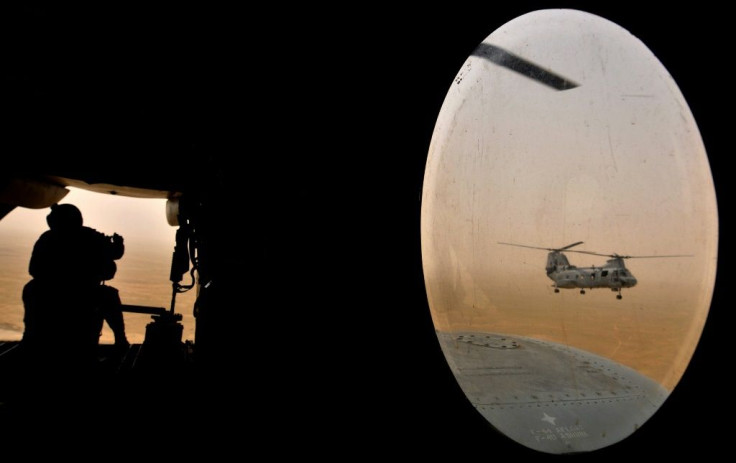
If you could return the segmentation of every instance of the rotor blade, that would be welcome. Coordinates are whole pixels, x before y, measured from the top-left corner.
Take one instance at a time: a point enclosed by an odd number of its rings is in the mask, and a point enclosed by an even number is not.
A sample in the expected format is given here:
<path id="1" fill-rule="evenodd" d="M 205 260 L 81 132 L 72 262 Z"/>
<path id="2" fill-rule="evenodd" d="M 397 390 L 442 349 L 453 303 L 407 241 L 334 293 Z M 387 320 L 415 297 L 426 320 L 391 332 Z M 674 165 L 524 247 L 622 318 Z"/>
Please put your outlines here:
<path id="1" fill-rule="evenodd" d="M 616 257 L 626 258 L 624 259 L 633 258 L 662 258 L 683 257 L 693 257 L 695 256 L 691 254 L 689 255 L 660 255 L 638 256 L 618 256 Z"/>
<path id="2" fill-rule="evenodd" d="M 580 250 L 569 250 L 565 252 L 571 252 L 587 254 L 592 255 L 607 257 L 624 257 L 615 255 L 598 253 L 588 251 Z"/>
<path id="3" fill-rule="evenodd" d="M 568 90 L 579 86 L 571 80 L 554 73 L 499 47 L 485 43 L 481 43 L 472 54 L 490 61 L 559 91 Z"/>
<path id="4" fill-rule="evenodd" d="M 502 242 L 498 242 L 498 244 L 508 245 L 520 247 L 535 249 L 546 250 L 551 251 L 555 251 L 555 249 L 549 248 L 539 247 L 524 245 L 519 244 Z"/>
<path id="5" fill-rule="evenodd" d="M 582 244 L 584 242 L 580 241 L 579 242 L 573 243 L 561 248 L 557 248 L 539 247 L 524 245 L 514 243 L 498 242 L 498 244 L 501 244 L 527 248 L 545 250 L 555 252 L 563 251 L 575 246 Z M 573 252 L 585 252 L 583 251 L 570 251 Z"/>
<path id="6" fill-rule="evenodd" d="M 627 259 L 632 258 L 659 258 L 682 257 L 693 257 L 693 255 L 659 255 L 639 256 L 635 256 L 612 254 L 606 254 L 580 250 L 570 250 L 566 252 L 573 252 L 586 254 L 606 257 Z"/>

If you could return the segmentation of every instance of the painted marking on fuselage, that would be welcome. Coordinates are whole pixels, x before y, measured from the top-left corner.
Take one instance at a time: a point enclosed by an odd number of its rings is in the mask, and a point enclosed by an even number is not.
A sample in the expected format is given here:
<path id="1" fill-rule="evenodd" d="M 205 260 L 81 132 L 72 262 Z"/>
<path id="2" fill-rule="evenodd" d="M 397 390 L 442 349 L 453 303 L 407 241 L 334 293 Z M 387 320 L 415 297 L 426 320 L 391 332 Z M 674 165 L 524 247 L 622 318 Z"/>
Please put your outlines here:
<path id="1" fill-rule="evenodd" d="M 569 441 L 575 439 L 581 439 L 591 437 L 582 425 L 578 424 L 572 425 L 563 425 L 557 426 L 555 423 L 556 418 L 550 416 L 545 413 L 542 421 L 548 422 L 551 426 L 540 428 L 535 428 L 529 430 L 534 439 L 538 442 L 545 441 L 557 441 L 555 440 Z"/>

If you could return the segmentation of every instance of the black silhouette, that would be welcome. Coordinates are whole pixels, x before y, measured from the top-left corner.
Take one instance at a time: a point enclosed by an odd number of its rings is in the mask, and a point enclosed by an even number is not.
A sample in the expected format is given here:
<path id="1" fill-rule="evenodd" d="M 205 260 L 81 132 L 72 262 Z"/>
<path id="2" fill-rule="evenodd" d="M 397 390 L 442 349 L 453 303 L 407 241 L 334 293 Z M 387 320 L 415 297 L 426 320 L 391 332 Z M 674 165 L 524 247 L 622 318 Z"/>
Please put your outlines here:
<path id="1" fill-rule="evenodd" d="M 90 366 L 94 360 L 104 319 L 114 332 L 116 345 L 123 349 L 128 347 L 118 290 L 103 283 L 113 278 L 117 268 L 115 260 L 120 259 L 124 252 L 123 238 L 119 235 L 108 236 L 89 227 L 83 226 L 83 218 L 78 208 L 70 204 L 53 205 L 47 219 L 49 230 L 43 233 L 35 244 L 29 266 L 29 272 L 33 278 L 24 288 L 23 299 L 25 308 L 23 346 L 37 358 L 53 364 L 53 357 L 61 346 L 75 354 L 78 361 Z"/>

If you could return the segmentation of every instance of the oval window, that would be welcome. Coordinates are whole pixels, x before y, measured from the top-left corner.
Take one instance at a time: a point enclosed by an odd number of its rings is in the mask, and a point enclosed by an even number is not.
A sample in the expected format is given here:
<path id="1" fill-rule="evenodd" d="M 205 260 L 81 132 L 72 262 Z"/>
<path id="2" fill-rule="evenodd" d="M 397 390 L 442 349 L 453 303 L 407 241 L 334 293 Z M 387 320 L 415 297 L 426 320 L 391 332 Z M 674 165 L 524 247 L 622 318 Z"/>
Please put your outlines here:
<path id="1" fill-rule="evenodd" d="M 459 384 L 474 407 L 499 431 L 526 447 L 549 453 L 586 452 L 609 446 L 629 436 L 657 411 L 681 378 L 695 350 L 709 310 L 715 279 L 718 241 L 718 219 L 714 186 L 703 142 L 685 99 L 665 68 L 643 43 L 619 26 L 601 17 L 575 10 L 542 10 L 523 15 L 503 25 L 484 40 L 464 63 L 450 87 L 436 123 L 428 155 L 422 198 L 421 227 L 423 269 L 431 315 L 443 352 Z"/>

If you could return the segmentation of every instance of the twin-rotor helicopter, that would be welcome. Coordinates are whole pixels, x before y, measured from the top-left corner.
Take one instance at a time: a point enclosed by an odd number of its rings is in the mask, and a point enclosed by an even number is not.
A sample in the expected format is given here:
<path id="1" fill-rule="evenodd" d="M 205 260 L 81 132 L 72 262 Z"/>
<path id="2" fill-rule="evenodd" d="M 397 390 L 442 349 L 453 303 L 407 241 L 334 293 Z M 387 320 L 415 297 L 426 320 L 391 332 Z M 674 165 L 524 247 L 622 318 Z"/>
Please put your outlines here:
<path id="1" fill-rule="evenodd" d="M 559 294 L 559 289 L 580 288 L 580 294 L 586 294 L 586 289 L 601 288 L 608 288 L 617 293 L 616 299 L 622 299 L 621 288 L 631 288 L 637 284 L 637 280 L 624 264 L 624 259 L 637 258 L 656 258 L 689 257 L 693 255 L 664 255 L 634 256 L 614 254 L 605 254 L 587 251 L 569 249 L 584 243 L 580 241 L 560 248 L 548 248 L 501 242 L 499 244 L 549 251 L 545 270 L 547 275 L 553 282 L 554 292 Z M 603 266 L 579 267 L 570 264 L 566 256 L 562 251 L 573 252 L 598 256 L 610 257 Z"/>

